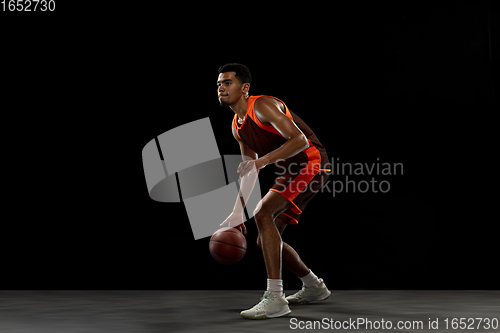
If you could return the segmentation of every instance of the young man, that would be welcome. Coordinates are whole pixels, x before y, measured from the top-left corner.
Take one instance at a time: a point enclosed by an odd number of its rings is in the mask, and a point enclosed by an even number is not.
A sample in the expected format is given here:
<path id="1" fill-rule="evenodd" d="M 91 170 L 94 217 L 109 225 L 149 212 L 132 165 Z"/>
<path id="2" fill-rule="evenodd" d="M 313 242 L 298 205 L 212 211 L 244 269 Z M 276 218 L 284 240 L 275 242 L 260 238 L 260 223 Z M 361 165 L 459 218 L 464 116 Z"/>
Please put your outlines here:
<path id="1" fill-rule="evenodd" d="M 221 224 L 236 227 L 246 234 L 246 228 L 243 222 L 244 197 L 241 193 L 253 188 L 259 170 L 270 164 L 274 164 L 282 171 L 279 178 L 270 190 L 259 203 L 254 213 L 258 231 L 257 245 L 262 249 L 268 278 L 267 283 L 267 290 L 259 303 L 252 308 L 241 312 L 241 316 L 248 319 L 261 319 L 279 317 L 290 314 L 289 303 L 303 304 L 328 298 L 330 293 L 323 281 L 316 276 L 301 260 L 295 250 L 281 239 L 281 235 L 288 224 L 297 224 L 301 214 L 307 204 L 325 182 L 328 175 L 322 167 L 329 161 L 325 150 L 311 129 L 278 98 L 267 96 L 249 96 L 251 77 L 249 69 L 244 65 L 233 63 L 220 66 L 217 84 L 218 97 L 221 106 L 229 106 L 235 113 L 232 125 L 232 133 L 239 145 L 244 160 L 237 169 L 242 179 L 240 194 L 232 214 Z M 300 278 L 303 283 L 303 289 L 288 297 L 284 298 L 281 268 L 282 261 L 284 266 Z"/>

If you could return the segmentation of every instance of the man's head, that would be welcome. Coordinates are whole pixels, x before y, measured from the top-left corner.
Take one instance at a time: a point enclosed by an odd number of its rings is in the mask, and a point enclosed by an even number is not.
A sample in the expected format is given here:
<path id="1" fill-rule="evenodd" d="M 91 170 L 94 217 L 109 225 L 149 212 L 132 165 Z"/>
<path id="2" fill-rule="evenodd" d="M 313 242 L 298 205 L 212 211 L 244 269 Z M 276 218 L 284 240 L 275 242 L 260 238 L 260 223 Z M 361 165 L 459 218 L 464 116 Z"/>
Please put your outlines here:
<path id="1" fill-rule="evenodd" d="M 217 84 L 217 89 L 219 100 L 221 106 L 226 106 L 234 104 L 240 99 L 242 95 L 248 96 L 251 80 L 251 74 L 248 68 L 242 64 L 234 63 L 230 63 L 220 67 L 218 71 L 219 74 Z"/>

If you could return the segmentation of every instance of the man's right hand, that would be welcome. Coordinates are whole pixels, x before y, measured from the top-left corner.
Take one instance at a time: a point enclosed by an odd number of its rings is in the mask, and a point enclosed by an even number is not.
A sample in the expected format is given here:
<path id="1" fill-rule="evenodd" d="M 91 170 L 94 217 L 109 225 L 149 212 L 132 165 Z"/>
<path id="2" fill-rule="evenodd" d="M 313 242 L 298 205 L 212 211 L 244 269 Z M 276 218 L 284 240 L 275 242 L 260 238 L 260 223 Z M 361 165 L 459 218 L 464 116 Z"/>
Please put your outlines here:
<path id="1" fill-rule="evenodd" d="M 233 212 L 224 222 L 219 225 L 223 227 L 226 223 L 228 227 L 233 227 L 239 230 L 244 234 L 248 233 L 247 232 L 246 227 L 243 221 L 243 213 L 237 213 Z"/>

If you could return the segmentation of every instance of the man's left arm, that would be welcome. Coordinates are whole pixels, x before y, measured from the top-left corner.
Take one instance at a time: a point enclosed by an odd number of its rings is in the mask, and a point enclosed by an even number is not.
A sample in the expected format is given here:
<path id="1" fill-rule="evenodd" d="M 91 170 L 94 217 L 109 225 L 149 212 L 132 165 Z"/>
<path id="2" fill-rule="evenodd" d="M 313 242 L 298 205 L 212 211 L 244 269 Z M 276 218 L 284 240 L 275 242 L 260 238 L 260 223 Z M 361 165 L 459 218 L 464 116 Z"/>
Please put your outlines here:
<path id="1" fill-rule="evenodd" d="M 284 144 L 275 150 L 253 161 L 248 161 L 241 165 L 238 170 L 241 178 L 251 171 L 259 170 L 270 164 L 289 158 L 296 155 L 309 146 L 307 138 L 291 119 L 286 116 L 280 109 L 280 102 L 270 97 L 264 97 L 257 100 L 255 104 L 255 111 L 256 115 L 262 123 L 269 123 L 287 140 Z"/>

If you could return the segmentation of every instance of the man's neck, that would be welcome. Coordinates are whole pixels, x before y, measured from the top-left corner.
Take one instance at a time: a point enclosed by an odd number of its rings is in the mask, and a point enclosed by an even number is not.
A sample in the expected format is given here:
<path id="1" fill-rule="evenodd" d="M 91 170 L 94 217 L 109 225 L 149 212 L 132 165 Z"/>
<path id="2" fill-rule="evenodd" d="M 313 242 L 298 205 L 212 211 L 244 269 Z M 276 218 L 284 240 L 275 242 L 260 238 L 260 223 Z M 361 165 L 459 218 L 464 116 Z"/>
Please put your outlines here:
<path id="1" fill-rule="evenodd" d="M 247 111 L 248 104 L 248 100 L 249 96 L 243 95 L 242 95 L 240 99 L 235 103 L 231 105 L 230 106 L 231 109 L 237 114 L 240 119 L 244 119 L 246 115 Z"/>

